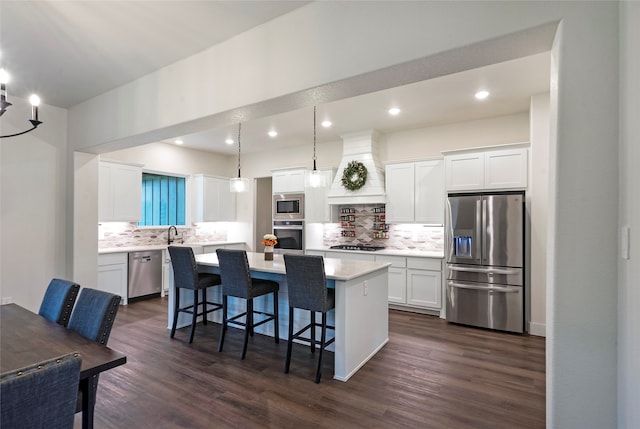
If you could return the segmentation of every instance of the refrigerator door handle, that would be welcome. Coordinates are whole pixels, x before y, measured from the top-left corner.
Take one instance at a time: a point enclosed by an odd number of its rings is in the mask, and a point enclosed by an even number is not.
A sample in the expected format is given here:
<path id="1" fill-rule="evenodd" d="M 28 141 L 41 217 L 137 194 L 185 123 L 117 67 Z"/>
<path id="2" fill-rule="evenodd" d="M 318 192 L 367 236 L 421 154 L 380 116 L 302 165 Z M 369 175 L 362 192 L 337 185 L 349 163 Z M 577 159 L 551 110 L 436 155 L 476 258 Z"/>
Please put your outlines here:
<path id="1" fill-rule="evenodd" d="M 450 281 L 447 285 L 453 288 L 477 290 L 485 292 L 511 293 L 518 293 L 522 291 L 522 287 L 512 286 L 487 286 L 489 287 L 481 286 L 476 286 L 467 284 L 463 284 Z"/>
<path id="2" fill-rule="evenodd" d="M 481 242 L 484 241 L 484 237 L 480 234 L 484 232 L 483 219 L 481 207 L 481 200 L 480 199 L 476 201 L 475 214 L 476 215 L 475 224 L 474 238 L 475 242 L 475 255 L 473 255 L 473 258 L 481 263 L 484 257 L 482 251 Z"/>
<path id="3" fill-rule="evenodd" d="M 482 250 L 481 259 L 483 264 L 487 263 L 486 262 L 488 252 L 487 251 L 487 226 L 488 222 L 487 217 L 487 200 L 483 197 L 481 202 L 482 206 L 482 213 L 481 232 Z"/>
<path id="4" fill-rule="evenodd" d="M 449 266 L 450 271 L 469 272 L 485 273 L 489 274 L 514 275 L 520 274 L 521 269 L 496 268 L 468 267 Z"/>

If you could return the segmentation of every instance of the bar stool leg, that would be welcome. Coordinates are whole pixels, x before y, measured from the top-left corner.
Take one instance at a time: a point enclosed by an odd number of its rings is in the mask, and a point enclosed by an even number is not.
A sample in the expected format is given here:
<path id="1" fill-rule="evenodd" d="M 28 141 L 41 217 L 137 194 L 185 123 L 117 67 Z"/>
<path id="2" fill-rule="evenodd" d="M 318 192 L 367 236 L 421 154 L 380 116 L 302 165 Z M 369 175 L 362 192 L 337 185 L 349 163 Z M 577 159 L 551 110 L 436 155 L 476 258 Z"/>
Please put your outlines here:
<path id="1" fill-rule="evenodd" d="M 202 299 L 203 313 L 202 311 L 203 317 L 203 325 L 206 325 L 207 323 L 207 309 L 206 305 L 207 303 L 206 288 L 205 288 L 203 289 L 202 290 Z"/>
<path id="2" fill-rule="evenodd" d="M 289 319 L 288 330 L 287 351 L 285 363 L 284 374 L 289 372 L 291 356 L 292 352 L 293 334 L 294 326 L 294 308 L 289 306 Z"/>
<path id="3" fill-rule="evenodd" d="M 218 349 L 218 352 L 221 352 L 223 349 L 224 339 L 227 328 L 227 313 L 228 307 L 227 303 L 228 299 L 227 295 L 223 295 L 223 317 L 220 337 Z"/>
<path id="4" fill-rule="evenodd" d="M 315 312 L 311 310 L 310 311 L 310 336 L 311 340 L 310 343 L 311 353 L 313 354 L 315 353 L 316 339 L 316 331 L 315 316 Z"/>
<path id="5" fill-rule="evenodd" d="M 241 356 L 241 360 L 245 359 L 247 350 L 248 340 L 249 336 L 253 333 L 253 299 L 247 299 L 247 312 L 245 326 L 245 331 L 243 348 Z"/>
<path id="6" fill-rule="evenodd" d="M 326 335 L 327 317 L 326 312 L 322 312 L 322 323 L 321 338 L 319 355 L 318 364 L 315 382 L 318 383 L 320 382 L 321 375 L 322 359 L 323 351 L 325 347 Z"/>
<path id="7" fill-rule="evenodd" d="M 278 292 L 276 291 L 273 293 L 274 297 L 274 329 L 275 343 L 279 343 L 279 317 L 278 296 Z"/>
<path id="8" fill-rule="evenodd" d="M 174 314 L 171 332 L 170 334 L 170 338 L 174 338 L 175 333 L 177 324 L 177 320 L 179 311 L 180 291 L 179 288 L 174 288 L 174 310 L 173 314 Z"/>
<path id="9" fill-rule="evenodd" d="M 198 313 L 197 309 L 199 304 L 198 301 L 198 290 L 194 288 L 194 296 L 193 313 L 191 330 L 190 335 L 189 343 L 192 343 L 193 341 Z"/>

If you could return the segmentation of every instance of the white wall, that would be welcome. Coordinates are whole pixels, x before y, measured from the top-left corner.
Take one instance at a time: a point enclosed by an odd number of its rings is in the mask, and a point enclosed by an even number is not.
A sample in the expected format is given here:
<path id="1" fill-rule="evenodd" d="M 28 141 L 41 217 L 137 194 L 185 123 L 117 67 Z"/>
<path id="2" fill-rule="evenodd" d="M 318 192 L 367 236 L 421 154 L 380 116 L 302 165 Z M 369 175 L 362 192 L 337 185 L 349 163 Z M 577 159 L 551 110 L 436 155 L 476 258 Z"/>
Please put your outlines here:
<path id="1" fill-rule="evenodd" d="M 227 177 L 235 176 L 235 158 L 231 156 L 226 156 L 190 149 L 167 143 L 151 143 L 151 144 L 100 154 L 103 158 L 132 163 L 142 164 L 144 170 L 185 175 L 195 174 L 199 173 Z"/>
<path id="2" fill-rule="evenodd" d="M 620 11 L 621 37 L 620 59 L 621 63 L 620 98 L 620 190 L 619 199 L 620 209 L 619 218 L 620 226 L 627 226 L 631 227 L 630 260 L 620 259 L 618 309 L 619 307 L 618 322 L 618 408 L 619 416 L 618 427 L 624 429 L 640 428 L 640 408 L 638 402 L 640 395 L 640 233 L 640 193 L 638 189 L 640 182 L 640 124 L 638 118 L 640 111 L 640 28 L 640 2 L 630 1 L 621 3 Z"/>
<path id="3" fill-rule="evenodd" d="M 0 284 L 0 295 L 4 302 L 12 301 L 37 313 L 46 288 L 53 277 L 68 278 L 66 270 L 66 220 L 68 191 L 67 186 L 67 159 L 66 110 L 41 104 L 39 114 L 43 124 L 36 130 L 21 136 L 0 140 L 0 188 L 1 211 L 0 220 L 0 257 L 1 261 Z M 2 117 L 2 135 L 23 131 L 30 128 L 28 120 L 31 114 L 30 104 L 25 100 L 11 97 L 12 105 Z"/>

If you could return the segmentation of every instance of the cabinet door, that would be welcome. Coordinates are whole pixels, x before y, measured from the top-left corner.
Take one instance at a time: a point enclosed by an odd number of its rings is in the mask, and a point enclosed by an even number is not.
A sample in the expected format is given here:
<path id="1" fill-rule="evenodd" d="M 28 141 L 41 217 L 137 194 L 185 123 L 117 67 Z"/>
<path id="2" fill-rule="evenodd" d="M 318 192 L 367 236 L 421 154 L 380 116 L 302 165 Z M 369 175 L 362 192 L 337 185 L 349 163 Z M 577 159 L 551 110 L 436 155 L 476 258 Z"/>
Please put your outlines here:
<path id="1" fill-rule="evenodd" d="M 196 211 L 195 216 L 196 221 L 206 222 L 235 221 L 236 206 L 235 194 L 230 191 L 229 180 L 225 178 L 206 176 L 198 176 L 195 178 L 196 190 L 195 195 L 196 201 L 194 205 Z"/>
<path id="2" fill-rule="evenodd" d="M 139 221 L 141 217 L 142 195 L 142 169 L 137 166 L 107 162 L 101 162 L 99 169 L 99 221 Z"/>
<path id="3" fill-rule="evenodd" d="M 289 170 L 277 171 L 272 173 L 272 194 L 291 193 L 301 193 L 305 191 L 305 169 L 295 169 L 293 170 Z"/>
<path id="4" fill-rule="evenodd" d="M 141 217 L 142 193 L 142 173 L 141 168 L 135 166 L 115 164 L 112 173 L 112 185 L 114 208 L 114 219 L 118 221 L 133 221 L 138 222 Z"/>
<path id="5" fill-rule="evenodd" d="M 392 303 L 403 304 L 407 304 L 407 298 L 406 294 L 407 288 L 407 276 L 405 268 L 399 268 L 389 267 L 388 292 L 388 301 Z"/>
<path id="6" fill-rule="evenodd" d="M 113 213 L 113 204 L 112 179 L 112 163 L 103 163 L 101 162 L 99 166 L 99 221 L 106 222 L 114 220 Z"/>
<path id="7" fill-rule="evenodd" d="M 432 271 L 412 269 L 407 269 L 407 304 L 422 307 L 439 310 L 441 307 L 442 276 L 440 271 Z"/>
<path id="8" fill-rule="evenodd" d="M 517 149 L 490 151 L 485 153 L 485 176 L 484 180 L 486 189 L 501 189 L 526 188 L 528 180 L 527 148 L 523 149 Z"/>
<path id="9" fill-rule="evenodd" d="M 472 153 L 452 155 L 445 156 L 445 184 L 446 190 L 451 191 L 478 190 L 484 188 L 484 153 Z"/>
<path id="10" fill-rule="evenodd" d="M 402 164 L 390 164 L 385 167 L 386 208 L 386 221 L 390 223 L 414 222 L 414 197 L 415 193 L 414 172 L 414 163 L 404 163 Z"/>
<path id="11" fill-rule="evenodd" d="M 123 304 L 127 303 L 128 288 L 127 271 L 127 264 L 120 264 L 116 265 L 98 266 L 98 288 L 99 290 L 115 294 L 121 296 Z"/>
<path id="12" fill-rule="evenodd" d="M 415 199 L 414 217 L 416 222 L 421 223 L 442 225 L 444 222 L 444 202 L 445 201 L 443 163 L 442 159 L 430 161 L 417 162 L 414 167 Z"/>

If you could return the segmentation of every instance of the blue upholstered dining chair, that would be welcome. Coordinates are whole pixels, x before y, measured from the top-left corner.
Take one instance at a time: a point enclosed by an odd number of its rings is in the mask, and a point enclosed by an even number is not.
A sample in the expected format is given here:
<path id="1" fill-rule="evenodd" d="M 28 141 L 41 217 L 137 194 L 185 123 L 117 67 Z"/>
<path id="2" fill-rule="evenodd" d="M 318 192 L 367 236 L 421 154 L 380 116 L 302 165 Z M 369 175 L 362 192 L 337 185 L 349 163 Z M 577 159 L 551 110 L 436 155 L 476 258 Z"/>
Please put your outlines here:
<path id="1" fill-rule="evenodd" d="M 327 325 L 327 312 L 335 307 L 335 289 L 327 287 L 323 256 L 284 254 L 288 293 L 289 307 L 289 330 L 287 351 L 284 372 L 289 373 L 293 340 L 309 343 L 312 354 L 319 345 L 319 354 L 315 382 L 320 383 L 323 350 L 329 345 L 335 341 L 335 336 L 327 341 L 326 336 L 327 328 L 335 330 L 333 326 Z M 294 308 L 310 310 L 310 323 L 300 329 L 294 333 Z M 321 312 L 321 324 L 315 322 L 315 312 Z M 316 341 L 316 330 L 319 326 L 321 330 L 321 339 Z M 309 331 L 309 337 L 304 337 L 305 331 Z"/>
<path id="2" fill-rule="evenodd" d="M 72 281 L 54 278 L 49 284 L 42 301 L 38 314 L 54 322 L 66 327 L 69 321 L 70 316 L 76 300 L 80 286 Z"/>
<path id="3" fill-rule="evenodd" d="M 0 424 L 3 429 L 72 429 L 74 425 L 74 418 L 81 363 L 81 358 L 76 352 L 57 358 L 51 359 L 17 370 L 0 374 Z"/>
<path id="4" fill-rule="evenodd" d="M 88 288 L 83 288 L 79 296 L 68 325 L 68 328 L 73 330 L 90 340 L 106 346 L 118 311 L 121 300 L 120 296 L 106 292 Z M 91 397 L 89 398 L 90 408 L 89 412 L 92 414 L 96 396 L 98 381 L 99 377 L 96 374 L 90 382 L 90 393 Z M 76 412 L 81 411 L 82 398 L 79 390 L 78 393 L 78 400 L 76 408 Z"/>
<path id="5" fill-rule="evenodd" d="M 222 281 L 223 307 L 223 319 L 218 351 L 222 352 L 226 331 L 229 323 L 241 326 L 245 328 L 243 348 L 240 359 L 245 359 L 247 349 L 248 337 L 254 335 L 254 328 L 270 321 L 274 321 L 274 334 L 275 342 L 279 344 L 278 297 L 279 283 L 271 280 L 251 278 L 246 250 L 216 249 Z M 265 295 L 273 293 L 273 313 L 254 311 L 254 298 Z M 228 296 L 246 299 L 246 311 L 235 315 L 229 319 L 228 314 Z M 254 314 L 262 315 L 263 319 L 256 323 L 254 320 Z M 245 318 L 244 322 L 237 319 Z"/>

